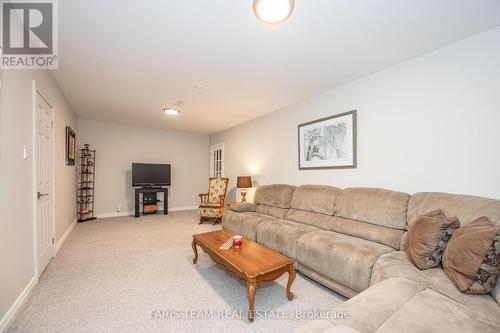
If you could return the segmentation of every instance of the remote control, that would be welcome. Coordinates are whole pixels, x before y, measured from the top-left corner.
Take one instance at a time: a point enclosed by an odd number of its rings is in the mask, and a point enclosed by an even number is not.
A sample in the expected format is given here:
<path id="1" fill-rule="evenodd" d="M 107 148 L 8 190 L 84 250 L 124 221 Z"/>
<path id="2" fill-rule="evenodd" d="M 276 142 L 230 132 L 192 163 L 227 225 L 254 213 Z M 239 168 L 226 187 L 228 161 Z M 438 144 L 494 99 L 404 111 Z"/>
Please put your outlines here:
<path id="1" fill-rule="evenodd" d="M 229 250 L 232 246 L 233 242 L 233 238 L 232 237 L 228 239 L 225 243 L 221 245 L 219 249 L 224 250 Z"/>

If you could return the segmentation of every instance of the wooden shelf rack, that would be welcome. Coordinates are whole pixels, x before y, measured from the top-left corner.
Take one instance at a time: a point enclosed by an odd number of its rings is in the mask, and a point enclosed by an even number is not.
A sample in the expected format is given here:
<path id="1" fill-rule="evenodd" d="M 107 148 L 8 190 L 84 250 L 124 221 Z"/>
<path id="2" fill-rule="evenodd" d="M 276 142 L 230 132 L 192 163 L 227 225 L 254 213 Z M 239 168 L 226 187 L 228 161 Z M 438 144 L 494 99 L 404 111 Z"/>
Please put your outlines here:
<path id="1" fill-rule="evenodd" d="M 78 222 L 84 222 L 96 219 L 94 215 L 94 202 L 95 174 L 96 151 L 87 146 L 86 147 L 78 150 L 78 157 L 79 161 L 77 173 L 78 180 L 77 181 L 77 208 Z"/>

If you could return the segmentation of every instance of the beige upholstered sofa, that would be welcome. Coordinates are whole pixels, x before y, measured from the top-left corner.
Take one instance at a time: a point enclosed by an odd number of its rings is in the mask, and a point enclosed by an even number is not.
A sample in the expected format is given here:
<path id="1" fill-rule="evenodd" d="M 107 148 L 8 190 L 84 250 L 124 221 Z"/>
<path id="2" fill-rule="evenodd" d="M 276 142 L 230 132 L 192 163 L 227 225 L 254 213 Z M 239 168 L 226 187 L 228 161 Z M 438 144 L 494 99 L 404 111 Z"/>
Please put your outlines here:
<path id="1" fill-rule="evenodd" d="M 419 193 L 412 195 L 383 189 L 355 188 L 340 189 L 328 186 L 308 185 L 297 187 L 286 185 L 268 185 L 257 188 L 254 198 L 254 204 L 238 205 L 225 213 L 222 224 L 223 228 L 243 235 L 295 259 L 297 268 L 301 273 L 351 299 L 332 310 L 349 312 L 348 318 L 312 321 L 299 328 L 297 332 L 361 332 L 403 332 L 407 333 L 420 332 L 500 332 L 500 280 L 496 288 L 489 295 L 472 295 L 461 293 L 452 283 L 440 267 L 421 271 L 410 262 L 404 251 L 400 251 L 408 226 L 415 222 L 417 217 L 436 209 L 442 209 L 447 216 L 457 216 L 463 226 L 480 216 L 486 216 L 500 226 L 500 201 L 486 198 L 438 193 Z"/>

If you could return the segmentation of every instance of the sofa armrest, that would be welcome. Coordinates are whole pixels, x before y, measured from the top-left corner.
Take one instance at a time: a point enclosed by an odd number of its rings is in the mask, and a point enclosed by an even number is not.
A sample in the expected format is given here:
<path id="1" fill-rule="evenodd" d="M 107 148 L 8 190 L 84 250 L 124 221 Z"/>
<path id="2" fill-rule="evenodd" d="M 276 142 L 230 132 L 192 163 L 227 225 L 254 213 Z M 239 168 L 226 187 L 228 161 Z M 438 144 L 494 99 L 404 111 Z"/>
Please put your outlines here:
<path id="1" fill-rule="evenodd" d="M 256 205 L 252 203 L 244 202 L 234 202 L 229 205 L 229 207 L 230 209 L 235 212 L 255 212 L 256 210 Z"/>

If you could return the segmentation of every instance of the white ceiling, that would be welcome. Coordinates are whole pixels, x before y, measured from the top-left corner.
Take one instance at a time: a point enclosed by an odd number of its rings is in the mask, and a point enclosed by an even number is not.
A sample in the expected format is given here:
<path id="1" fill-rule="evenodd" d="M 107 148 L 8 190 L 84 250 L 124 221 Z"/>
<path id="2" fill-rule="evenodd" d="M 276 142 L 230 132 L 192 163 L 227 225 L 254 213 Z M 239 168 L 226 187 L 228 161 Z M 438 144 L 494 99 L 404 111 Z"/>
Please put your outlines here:
<path id="1" fill-rule="evenodd" d="M 73 109 L 84 118 L 159 128 L 204 133 L 214 133 L 273 111 L 355 79 L 491 28 L 500 25 L 500 0 L 295 0 L 295 10 L 289 20 L 278 26 L 267 26 L 256 19 L 252 11 L 252 0 L 59 0 L 60 19 L 59 24 L 59 68 L 54 75 Z M 169 117 L 161 112 L 162 107 L 171 106 L 180 99 L 184 101 L 180 118 Z M 206 87 L 202 90 L 194 88 L 195 83 Z"/>

